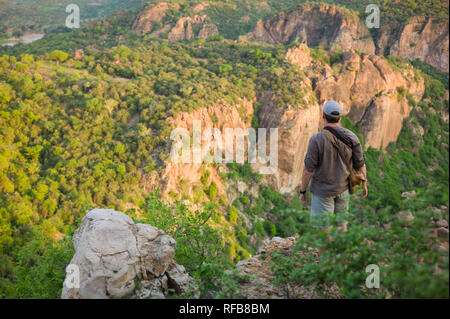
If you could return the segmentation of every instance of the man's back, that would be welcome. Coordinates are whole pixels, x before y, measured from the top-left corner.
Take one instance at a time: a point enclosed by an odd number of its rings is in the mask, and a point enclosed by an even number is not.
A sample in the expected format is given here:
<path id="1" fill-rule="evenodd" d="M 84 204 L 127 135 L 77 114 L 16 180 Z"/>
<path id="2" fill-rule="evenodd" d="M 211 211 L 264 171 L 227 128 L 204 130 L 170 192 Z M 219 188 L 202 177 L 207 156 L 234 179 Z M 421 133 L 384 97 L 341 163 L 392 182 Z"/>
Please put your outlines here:
<path id="1" fill-rule="evenodd" d="M 348 189 L 348 182 L 349 172 L 340 156 L 338 152 L 332 144 L 325 132 L 321 131 L 311 137 L 309 141 L 308 148 L 304 163 L 307 170 L 313 172 L 310 189 L 313 194 L 318 196 L 325 197 L 337 196 Z M 364 165 L 365 161 L 360 142 L 357 136 L 349 130 L 340 126 L 333 126 L 334 129 L 350 139 L 352 144 L 352 150 L 336 137 L 336 141 L 341 149 L 345 150 L 345 153 L 352 163 L 354 168 L 359 169 Z"/>

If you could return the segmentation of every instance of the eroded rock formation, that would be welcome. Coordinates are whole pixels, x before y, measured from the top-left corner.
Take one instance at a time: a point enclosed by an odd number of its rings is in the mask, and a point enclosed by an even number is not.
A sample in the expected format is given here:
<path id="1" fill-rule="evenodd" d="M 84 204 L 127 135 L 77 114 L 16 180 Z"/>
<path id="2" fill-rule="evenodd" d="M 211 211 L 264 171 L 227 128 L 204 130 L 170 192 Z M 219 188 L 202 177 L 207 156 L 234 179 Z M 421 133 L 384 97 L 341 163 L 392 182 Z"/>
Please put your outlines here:
<path id="1" fill-rule="evenodd" d="M 394 55 L 409 60 L 419 59 L 433 66 L 443 72 L 448 72 L 449 68 L 449 20 L 443 20 L 436 21 L 431 18 L 415 17 L 411 17 L 406 22 L 399 26 L 395 22 L 381 26 L 380 34 L 377 40 L 377 54 L 384 55 Z"/>
<path id="2" fill-rule="evenodd" d="M 206 39 L 213 35 L 218 34 L 219 32 L 217 26 L 213 24 L 209 23 L 204 23 L 206 24 L 203 24 L 202 28 L 199 32 L 198 37 L 200 39 Z"/>
<path id="3" fill-rule="evenodd" d="M 132 30 L 139 35 L 143 35 L 151 31 L 154 25 L 162 20 L 166 14 L 166 13 L 170 8 L 172 6 L 165 2 L 159 2 L 161 3 L 147 5 L 142 12 L 134 18 L 132 26 Z"/>
<path id="4" fill-rule="evenodd" d="M 254 101 L 250 101 L 244 98 L 236 105 L 220 102 L 214 105 L 203 107 L 192 112 L 182 112 L 175 118 L 170 118 L 169 121 L 174 127 L 188 130 L 191 142 L 193 138 L 192 134 L 193 130 L 194 121 L 200 121 L 200 128 L 203 135 L 206 130 L 214 128 L 219 130 L 224 141 L 226 128 L 241 129 L 241 133 L 236 130 L 237 136 L 245 136 L 247 127 L 250 127 L 250 120 L 254 111 L 253 107 Z M 197 186 L 202 175 L 201 169 L 205 164 L 194 162 L 194 157 L 190 163 L 176 163 L 170 159 L 166 162 L 162 176 L 165 194 L 171 191 L 179 192 L 180 183 L 183 183 L 183 192 L 190 197 L 194 199 L 194 188 Z M 219 195 L 225 195 L 225 190 L 218 173 L 214 168 L 210 168 L 210 177 L 208 182 L 214 181 L 218 187 Z M 211 143 L 211 151 L 215 147 L 212 134 L 210 137 L 202 136 L 202 153 L 205 155 Z M 225 149 L 226 145 L 222 141 L 222 154 L 225 154 Z M 193 150 L 189 153 L 193 156 Z"/>
<path id="5" fill-rule="evenodd" d="M 151 34 L 151 36 L 158 37 L 163 33 L 168 33 L 168 41 L 174 41 L 189 40 L 196 36 L 200 39 L 206 39 L 212 35 L 218 34 L 218 29 L 216 25 L 206 22 L 206 15 L 202 15 L 196 14 L 192 16 L 184 17 L 179 18 L 175 23 L 168 23 L 153 31 L 155 25 L 162 23 L 163 19 L 171 8 L 178 9 L 180 5 L 176 4 L 170 4 L 165 2 L 161 2 L 156 4 L 149 4 L 132 20 L 132 30 L 139 35 Z M 199 4 L 193 8 L 193 12 L 199 12 L 205 9 L 205 5 Z"/>
<path id="6" fill-rule="evenodd" d="M 75 253 L 70 263 L 79 269 L 79 288 L 67 284 L 71 277 L 67 276 L 63 288 L 61 298 L 66 299 L 88 299 L 119 298 L 127 296 L 134 298 L 163 298 L 169 294 L 169 288 L 173 288 L 178 293 L 184 292 L 193 281 L 182 266 L 176 264 L 173 260 L 176 244 L 174 239 L 155 227 L 144 224 L 135 224 L 131 218 L 120 212 L 109 209 L 93 209 L 87 213 L 80 226 L 74 233 L 73 238 Z M 136 290 L 136 281 L 140 281 L 140 289 Z"/>
<path id="7" fill-rule="evenodd" d="M 412 68 L 394 68 L 382 57 L 371 55 L 360 55 L 351 50 L 343 54 L 341 63 L 336 65 L 337 73 L 330 70 L 329 75 L 317 80 L 316 90 L 320 105 L 327 100 L 336 100 L 344 105 L 345 114 L 355 123 L 361 122 L 360 128 L 365 138 L 365 147 L 384 148 L 391 142 L 396 141 L 402 127 L 403 118 L 408 117 L 412 107 L 408 102 L 408 97 L 413 97 L 417 102 L 421 99 L 424 92 L 424 81 L 414 73 Z"/>
<path id="8" fill-rule="evenodd" d="M 206 15 L 195 15 L 192 17 L 184 17 L 179 19 L 176 24 L 171 30 L 168 35 L 168 40 L 173 41 L 189 40 L 195 36 L 193 29 L 196 28 L 200 28 L 204 24 L 206 19 Z"/>
<path id="9" fill-rule="evenodd" d="M 310 47 L 321 46 L 325 47 L 329 46 L 338 45 L 345 50 L 350 49 L 354 49 L 371 54 L 375 53 L 375 46 L 368 30 L 355 13 L 349 10 L 326 4 L 304 4 L 287 11 L 275 15 L 265 22 L 259 20 L 254 30 L 247 35 L 247 40 L 273 44 L 298 41 L 306 44 Z"/>
<path id="10" fill-rule="evenodd" d="M 275 174 L 266 175 L 265 178 L 267 182 L 282 193 L 291 192 L 300 184 L 303 167 L 303 162 L 307 149 L 309 138 L 313 135 L 318 132 L 321 125 L 321 113 L 320 106 L 316 103 L 299 106 L 275 107 L 276 97 L 272 92 L 263 92 L 260 97 L 261 107 L 258 113 L 259 122 L 259 126 L 267 129 L 274 128 L 278 128 L 278 168 Z M 302 84 L 310 87 L 310 81 L 306 78 Z"/>

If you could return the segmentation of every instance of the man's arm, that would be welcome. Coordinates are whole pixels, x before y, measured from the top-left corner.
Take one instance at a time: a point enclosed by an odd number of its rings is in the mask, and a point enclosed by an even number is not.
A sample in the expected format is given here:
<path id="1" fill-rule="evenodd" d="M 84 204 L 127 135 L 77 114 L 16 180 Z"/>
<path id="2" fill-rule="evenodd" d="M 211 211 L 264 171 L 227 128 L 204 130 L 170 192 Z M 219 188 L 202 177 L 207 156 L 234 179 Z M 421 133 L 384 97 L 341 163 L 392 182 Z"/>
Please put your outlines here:
<path id="1" fill-rule="evenodd" d="M 362 172 L 365 179 L 363 183 L 363 194 L 359 197 L 363 198 L 367 197 L 368 193 L 367 183 L 366 166 L 366 165 L 364 164 L 359 170 Z"/>
<path id="2" fill-rule="evenodd" d="M 359 197 L 364 198 L 367 196 L 368 192 L 367 185 L 366 164 L 365 165 L 366 160 L 360 143 L 358 138 L 356 136 L 356 140 L 352 149 L 352 152 L 353 168 L 358 171 L 361 171 L 365 179 L 364 183 L 363 184 L 363 194 Z"/>
<path id="3" fill-rule="evenodd" d="M 308 186 L 311 179 L 313 173 L 308 171 L 306 167 L 303 170 L 302 178 L 301 182 L 300 195 L 300 201 L 305 204 L 306 202 L 306 190 Z"/>
<path id="4" fill-rule="evenodd" d="M 304 167 L 303 171 L 300 191 L 301 191 L 300 195 L 300 199 L 302 203 L 306 204 L 306 190 L 310 182 L 312 176 L 315 169 L 319 164 L 319 151 L 318 146 L 316 140 L 312 137 L 309 141 L 307 151 L 304 162 Z"/>

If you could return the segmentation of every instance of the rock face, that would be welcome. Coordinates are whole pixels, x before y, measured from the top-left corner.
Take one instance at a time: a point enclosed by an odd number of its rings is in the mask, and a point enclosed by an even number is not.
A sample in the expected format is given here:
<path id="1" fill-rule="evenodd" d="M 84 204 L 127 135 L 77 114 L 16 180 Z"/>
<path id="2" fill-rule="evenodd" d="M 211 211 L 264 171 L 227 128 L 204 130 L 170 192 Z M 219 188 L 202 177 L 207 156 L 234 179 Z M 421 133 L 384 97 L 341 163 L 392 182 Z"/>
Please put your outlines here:
<path id="1" fill-rule="evenodd" d="M 82 60 L 84 57 L 84 50 L 82 49 L 77 49 L 74 54 L 74 59 L 77 60 Z"/>
<path id="2" fill-rule="evenodd" d="M 385 148 L 390 142 L 396 141 L 402 127 L 403 119 L 408 116 L 413 106 L 408 105 L 407 95 L 418 101 L 422 98 L 424 91 L 424 80 L 416 76 L 411 68 L 393 69 L 384 58 L 374 55 L 360 55 L 352 50 L 342 53 L 342 63 L 336 64 L 337 74 L 326 65 L 322 72 L 322 77 L 317 77 L 315 89 L 320 105 L 329 100 L 336 100 L 344 106 L 344 113 L 355 123 L 361 122 L 360 128 L 365 138 L 365 147 Z"/>
<path id="3" fill-rule="evenodd" d="M 215 128 L 220 131 L 222 138 L 222 154 L 225 154 L 226 146 L 224 142 L 226 128 L 242 129 L 242 134 L 235 134 L 238 136 L 245 136 L 245 131 L 250 125 L 250 119 L 253 114 L 253 102 L 244 98 L 236 105 L 219 102 L 217 104 L 203 107 L 191 112 L 182 112 L 175 118 L 170 118 L 169 122 L 175 127 L 189 130 L 191 141 L 193 138 L 192 134 L 194 121 L 200 121 L 202 136 L 207 129 Z M 165 164 L 165 168 L 162 174 L 162 182 L 165 195 L 172 191 L 179 194 L 180 181 L 183 181 L 184 187 L 183 192 L 194 199 L 194 189 L 198 183 L 202 175 L 201 168 L 205 165 L 201 163 L 194 163 L 193 159 L 190 163 L 177 163 L 169 159 Z M 208 182 L 214 181 L 218 187 L 218 195 L 226 195 L 224 187 L 218 173 L 214 168 L 210 168 L 210 177 Z M 209 143 L 213 142 L 212 135 L 209 139 L 202 137 L 202 153 L 206 154 Z"/>
<path id="4" fill-rule="evenodd" d="M 309 138 L 313 135 L 318 132 L 321 125 L 321 112 L 319 104 L 312 104 L 304 106 L 289 106 L 285 108 L 278 108 L 274 105 L 277 98 L 270 92 L 264 92 L 260 97 L 261 107 L 258 113 L 259 122 L 259 126 L 267 129 L 274 128 L 278 128 L 278 168 L 276 174 L 265 175 L 265 180 L 276 189 L 283 193 L 292 192 L 300 184 L 303 167 L 303 162 L 307 149 Z M 306 78 L 305 83 L 308 82 Z"/>
<path id="5" fill-rule="evenodd" d="M 304 44 L 302 44 L 297 47 L 291 48 L 288 49 L 286 55 L 286 60 L 290 62 L 290 63 L 298 66 L 302 69 L 303 69 L 311 65 L 312 59 L 310 55 L 310 51 L 308 47 Z"/>
<path id="6" fill-rule="evenodd" d="M 213 24 L 207 23 L 205 23 L 199 33 L 198 36 L 199 39 L 206 39 L 213 35 L 218 34 L 219 32 L 217 26 Z"/>
<path id="7" fill-rule="evenodd" d="M 359 54 L 352 50 L 343 53 L 340 62 L 333 63 L 333 68 L 311 58 L 308 47 L 304 44 L 287 50 L 286 60 L 300 67 L 306 75 L 297 85 L 301 85 L 305 93 L 304 104 L 276 107 L 278 97 L 271 91 L 259 91 L 257 99 L 261 106 L 257 113 L 259 128 L 278 128 L 278 168 L 274 174 L 264 175 L 265 181 L 282 193 L 294 192 L 300 183 L 309 138 L 320 130 L 323 126 L 320 107 L 326 100 L 336 100 L 343 105 L 345 114 L 355 123 L 361 123 L 360 127 L 365 139 L 365 147 L 383 148 L 396 139 L 402 127 L 403 119 L 409 115 L 412 107 L 408 102 L 407 95 L 417 100 L 421 100 L 424 90 L 423 79 L 417 78 L 411 68 L 393 68 L 384 58 L 373 55 Z M 218 128 L 224 137 L 224 127 L 247 129 L 250 125 L 249 119 L 253 114 L 253 101 L 242 100 L 242 105 L 217 105 L 205 107 L 190 113 L 181 113 L 177 119 L 172 121 L 175 127 L 192 129 L 193 120 L 201 120 L 201 128 Z M 162 175 L 166 192 L 180 193 L 179 184 L 183 180 L 184 192 L 192 198 L 194 194 L 194 189 L 200 178 L 202 164 L 176 164 L 168 162 Z M 218 185 L 220 195 L 225 195 L 226 191 L 216 171 L 211 169 L 211 179 Z M 252 164 L 253 171 L 259 171 L 260 164 Z"/>
<path id="8" fill-rule="evenodd" d="M 155 23 L 159 23 L 163 19 L 170 7 L 168 3 L 160 2 L 161 3 L 147 5 L 141 13 L 137 16 L 135 18 L 132 25 L 132 30 L 139 35 L 143 35 L 151 31 Z"/>
<path id="9" fill-rule="evenodd" d="M 193 28 L 198 28 L 202 26 L 206 19 L 206 15 L 195 15 L 192 17 L 184 17 L 179 19 L 176 24 L 171 30 L 168 35 L 168 41 L 175 41 L 188 40 L 194 37 Z"/>
<path id="10" fill-rule="evenodd" d="M 371 54 L 375 53 L 375 46 L 368 30 L 355 13 L 348 10 L 331 5 L 325 4 L 303 4 L 288 11 L 282 12 L 274 16 L 265 22 L 259 21 L 254 30 L 247 35 L 247 40 L 273 44 L 298 41 L 302 43 L 306 43 L 309 47 L 339 45 L 343 50 L 352 49 Z"/>
<path id="11" fill-rule="evenodd" d="M 236 268 L 246 274 L 253 278 L 241 284 L 241 294 L 250 299 L 257 299 L 268 298 L 272 299 L 291 298 L 322 298 L 323 296 L 318 293 L 314 286 L 307 288 L 296 285 L 289 285 L 285 287 L 278 287 L 273 284 L 274 277 L 270 268 L 270 262 L 273 252 L 279 250 L 283 255 L 288 256 L 292 254 L 296 239 L 293 237 L 286 238 L 274 237 L 257 254 L 246 260 L 241 261 L 237 263 Z M 322 287 L 328 297 L 340 298 L 339 289 L 336 285 Z M 318 250 L 311 249 L 305 253 L 318 255 Z"/>
<path id="12" fill-rule="evenodd" d="M 409 60 L 419 59 L 433 66 L 443 72 L 448 72 L 449 68 L 449 20 L 434 21 L 432 18 L 427 19 L 423 17 L 411 17 L 406 22 L 399 26 L 395 22 L 381 27 L 379 36 L 377 40 L 377 54 L 384 55 L 394 55 Z"/>
<path id="13" fill-rule="evenodd" d="M 164 298 L 168 293 L 168 289 L 172 288 L 179 293 L 184 291 L 192 283 L 192 279 L 186 272 L 184 268 L 173 261 L 176 244 L 175 240 L 157 228 L 144 224 L 135 224 L 130 217 L 120 212 L 109 209 L 95 209 L 88 212 L 79 228 L 75 232 L 73 238 L 75 253 L 70 264 L 79 267 L 79 288 L 72 288 L 67 283 L 69 276 L 67 274 L 62 293 L 62 299 L 86 299 L 119 298 L 131 295 L 135 298 Z M 135 292 L 135 280 L 141 280 L 141 288 Z"/>
<path id="14" fill-rule="evenodd" d="M 152 30 L 155 25 L 161 23 L 161 22 L 171 8 L 178 9 L 180 5 L 176 4 L 171 4 L 164 2 L 160 2 L 156 4 L 149 4 L 132 20 L 132 30 L 137 34 L 141 36 L 146 34 L 151 33 L 151 36 L 160 37 L 161 34 L 168 32 L 168 41 L 175 41 L 188 40 L 198 35 L 198 39 L 206 39 L 212 35 L 219 33 L 216 25 L 206 22 L 206 15 L 202 15 L 196 14 L 190 17 L 185 17 L 179 18 L 175 24 L 167 24 L 156 30 Z M 207 6 L 199 4 L 193 8 L 193 12 L 201 12 Z"/>

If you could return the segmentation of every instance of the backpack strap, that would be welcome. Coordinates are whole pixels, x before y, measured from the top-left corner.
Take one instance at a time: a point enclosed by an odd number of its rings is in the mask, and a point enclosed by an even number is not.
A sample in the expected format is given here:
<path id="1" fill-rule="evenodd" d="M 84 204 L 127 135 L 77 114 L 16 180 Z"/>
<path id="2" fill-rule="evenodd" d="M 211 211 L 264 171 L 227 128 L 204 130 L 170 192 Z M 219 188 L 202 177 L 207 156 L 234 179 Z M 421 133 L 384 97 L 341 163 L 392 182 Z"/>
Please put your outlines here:
<path id="1" fill-rule="evenodd" d="M 340 132 L 333 127 L 329 126 L 325 126 L 324 129 L 330 132 L 337 138 L 353 150 L 353 143 L 352 139 L 351 139 Z"/>

